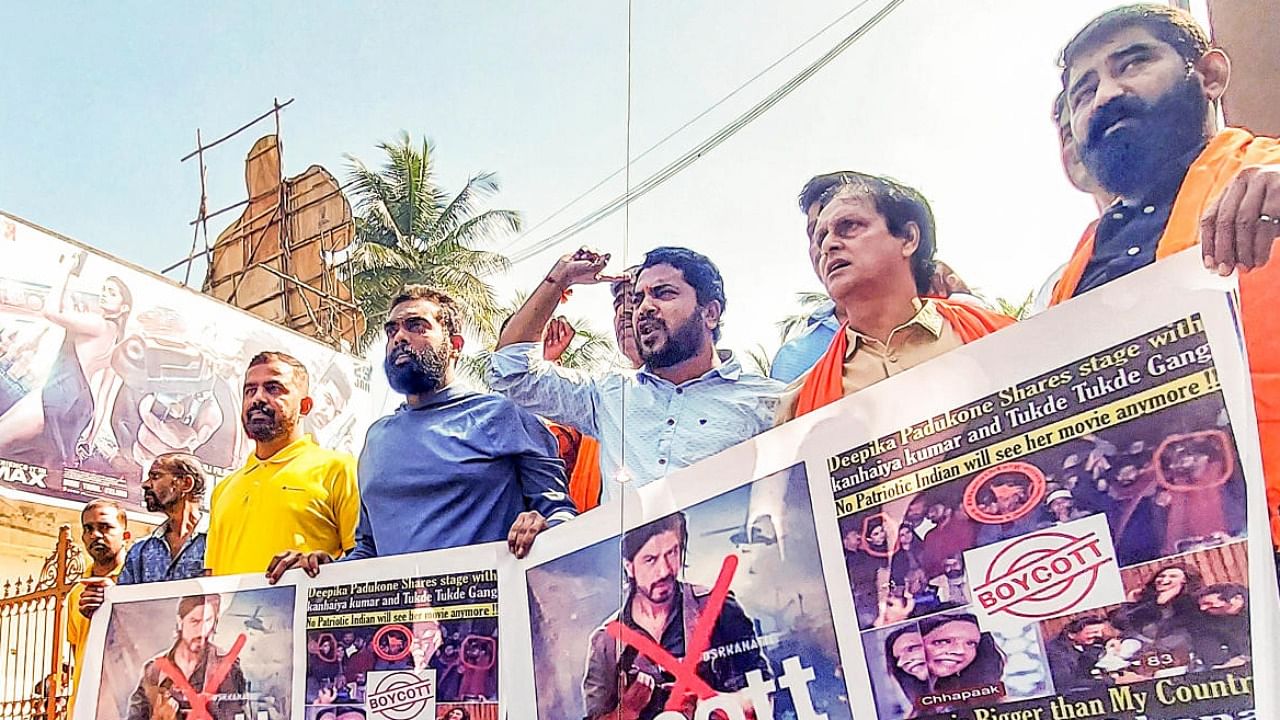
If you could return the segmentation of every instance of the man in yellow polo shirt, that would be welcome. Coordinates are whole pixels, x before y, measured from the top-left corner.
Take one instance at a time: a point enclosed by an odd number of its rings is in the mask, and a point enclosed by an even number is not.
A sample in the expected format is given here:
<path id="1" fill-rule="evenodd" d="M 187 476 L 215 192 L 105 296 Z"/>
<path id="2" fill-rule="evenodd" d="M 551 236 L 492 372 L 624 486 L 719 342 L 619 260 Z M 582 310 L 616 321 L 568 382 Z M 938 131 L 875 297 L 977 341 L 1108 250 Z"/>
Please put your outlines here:
<path id="1" fill-rule="evenodd" d="M 280 352 L 262 352 L 251 359 L 245 377 L 242 402 L 244 430 L 255 443 L 255 451 L 243 467 L 216 485 L 212 492 L 205 564 L 212 575 L 264 573 L 277 553 L 324 551 L 336 557 L 353 548 L 360 507 L 354 458 L 349 454 L 323 449 L 302 432 L 301 418 L 311 411 L 307 369 L 295 358 Z"/>
<path id="2" fill-rule="evenodd" d="M 82 509 L 81 517 L 83 545 L 92 561 L 88 574 L 77 583 L 68 595 L 66 603 L 66 638 L 72 649 L 74 659 L 69 717 L 74 713 L 75 694 L 79 685 L 90 627 L 90 618 L 103 602 L 105 586 L 113 583 L 122 570 L 130 534 L 127 528 L 127 516 L 123 507 L 111 499 L 98 499 L 90 502 Z"/>

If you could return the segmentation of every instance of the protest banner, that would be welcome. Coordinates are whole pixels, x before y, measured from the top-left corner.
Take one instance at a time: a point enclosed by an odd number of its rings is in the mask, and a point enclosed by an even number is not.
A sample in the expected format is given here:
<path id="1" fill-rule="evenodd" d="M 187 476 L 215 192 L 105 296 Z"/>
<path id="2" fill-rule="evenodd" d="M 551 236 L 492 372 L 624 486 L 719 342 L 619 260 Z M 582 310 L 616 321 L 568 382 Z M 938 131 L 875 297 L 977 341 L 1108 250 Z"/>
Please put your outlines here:
<path id="1" fill-rule="evenodd" d="M 533 651 L 531 657 L 513 658 L 512 683 L 522 684 L 539 719 L 612 716 L 621 705 L 651 719 L 661 712 L 739 704 L 738 695 L 753 698 L 758 718 L 852 718 L 840 676 L 834 624 L 823 584 L 806 473 L 801 464 L 744 484 L 748 474 L 734 486 L 708 497 L 701 488 L 669 486 L 678 511 L 647 510 L 618 537 L 617 515 L 595 511 L 538 541 L 534 554 L 546 558 L 539 545 L 553 546 L 554 557 L 527 569 L 528 621 L 519 622 L 520 603 L 513 599 L 512 623 L 520 626 Z M 656 630 L 646 622 L 656 607 L 670 623 Z"/>
<path id="2" fill-rule="evenodd" d="M 369 422 L 367 397 L 371 371 L 367 363 L 191 290 L 12 217 L 0 213 L 0 258 L 22 262 L 0 262 L 0 486 L 49 498 L 82 503 L 99 497 L 117 500 L 131 510 L 143 511 L 140 481 L 152 458 L 167 451 L 194 452 L 214 477 L 222 477 L 243 463 L 251 446 L 240 427 L 240 385 L 249 359 L 261 350 L 279 350 L 298 357 L 309 369 L 314 409 L 305 419 L 305 428 L 323 446 L 348 451 L 358 450 Z"/>
<path id="3" fill-rule="evenodd" d="M 317 578 L 303 581 L 306 597 L 305 643 L 307 650 L 305 681 L 306 719 L 322 720 L 326 713 L 381 720 L 497 720 L 500 716 L 497 554 L 507 552 L 503 542 L 460 549 L 337 564 L 325 567 Z"/>
<path id="4" fill-rule="evenodd" d="M 1272 668 L 1277 599 L 1258 457 L 1256 427 L 1230 283 L 1209 276 L 1194 257 L 1180 257 L 1124 278 L 1084 298 L 929 362 L 656 482 L 542 537 L 524 562 L 503 562 L 504 628 L 512 702 L 546 718 L 834 718 L 1018 720 L 1248 718 L 1275 706 L 1274 683 L 1254 683 L 1253 667 Z M 762 561 L 761 550 L 777 559 L 758 575 L 741 569 Z"/>
<path id="5" fill-rule="evenodd" d="M 76 697 L 75 717 L 121 720 L 185 717 L 194 720 L 249 720 L 292 716 L 296 691 L 295 672 L 302 659 L 302 646 L 296 642 L 298 588 L 289 582 L 270 587 L 260 578 L 228 577 L 109 588 L 108 601 L 93 617 L 85 668 Z"/>
<path id="6" fill-rule="evenodd" d="M 327 720 L 497 720 L 503 716 L 499 697 L 497 555 L 507 549 L 500 543 L 324 566 L 316 579 L 292 570 L 274 587 L 257 576 L 231 576 L 109 588 L 106 603 L 94 614 L 75 712 L 76 719 L 123 720 L 274 720 L 280 718 Z"/>
<path id="7" fill-rule="evenodd" d="M 89 663 L 76 718 L 158 717 L 128 714 L 132 697 L 166 699 L 146 685 L 169 654 L 188 685 L 171 678 L 187 717 L 292 717 L 327 720 L 634 718 L 640 720 L 806 720 L 938 718 L 957 720 L 1236 720 L 1275 716 L 1277 683 L 1264 681 L 1276 662 L 1277 594 L 1259 465 L 1258 440 L 1231 284 L 1204 272 L 1196 257 L 1181 256 L 1137 272 L 1071 303 L 945 355 L 637 490 L 623 485 L 616 501 L 540 535 L 527 559 L 516 561 L 503 543 L 325 566 L 314 580 L 294 571 L 272 589 L 255 578 L 220 578 L 111 590 L 91 629 Z M 209 648 L 214 672 L 183 668 L 183 641 Z"/>
<path id="8" fill-rule="evenodd" d="M 1116 718 L 1252 717 L 1256 708 L 1273 707 L 1272 687 L 1254 686 L 1253 667 L 1272 667 L 1276 592 L 1252 402 L 1230 287 L 1205 274 L 1196 257 L 1179 257 L 1123 279 L 1061 308 L 992 336 L 823 410 L 779 434 L 806 434 L 799 447 L 813 474 L 824 473 L 836 521 L 823 549 L 838 547 L 845 570 L 826 578 L 853 602 L 853 613 L 838 617 L 846 665 L 866 668 L 847 672 L 858 711 L 884 720 L 939 717 L 990 720 Z"/>

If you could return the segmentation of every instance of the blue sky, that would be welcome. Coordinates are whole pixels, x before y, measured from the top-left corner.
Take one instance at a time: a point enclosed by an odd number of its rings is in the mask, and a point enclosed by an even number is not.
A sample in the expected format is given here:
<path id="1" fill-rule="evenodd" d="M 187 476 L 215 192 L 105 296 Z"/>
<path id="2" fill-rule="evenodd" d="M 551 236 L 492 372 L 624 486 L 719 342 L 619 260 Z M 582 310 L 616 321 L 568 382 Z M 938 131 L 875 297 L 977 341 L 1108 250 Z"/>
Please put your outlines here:
<path id="1" fill-rule="evenodd" d="M 471 3 L 273 3 L 165 4 L 23 3 L 4 10 L 5 62 L 0 65 L 0 208 L 156 271 L 187 254 L 198 197 L 197 167 L 177 161 L 194 147 L 195 128 L 215 138 L 270 107 L 272 97 L 297 99 L 283 115 L 284 170 L 295 175 L 315 162 L 346 178 L 345 152 L 377 163 L 376 144 L 404 129 L 435 141 L 440 181 L 454 189 L 472 172 L 497 171 L 504 187 L 496 203 L 523 212 L 528 227 L 624 164 L 627 108 L 626 5 L 621 2 L 494 2 Z M 939 254 L 988 294 L 1016 298 L 1035 288 L 1066 257 L 1092 212 L 1090 200 L 1070 189 L 1061 171 L 1048 109 L 1056 89 L 1055 53 L 1077 28 L 1111 3 L 1094 0 L 909 0 L 867 36 L 771 111 L 662 187 L 632 205 L 626 245 L 621 213 L 554 251 L 537 256 L 496 281 L 503 296 L 536 283 L 557 255 L 586 242 L 632 261 L 657 244 L 683 244 L 702 250 L 722 266 L 729 295 L 725 344 L 737 348 L 776 344 L 774 322 L 794 309 L 793 292 L 818 288 L 804 251 L 803 221 L 793 199 L 809 175 L 841 168 L 887 173 L 918 187 L 932 200 L 939 223 Z M 849 9 L 855 3 L 685 2 L 635 2 L 632 43 L 631 145 L 636 154 L 701 111 Z M 633 180 L 644 177 L 720 128 L 873 14 L 886 0 L 874 0 L 634 167 Z M 209 157 L 210 204 L 216 208 L 243 198 L 242 158 L 268 122 L 213 151 Z M 494 247 L 517 250 L 577 219 L 623 190 L 620 177 L 518 243 L 501 240 Z M 606 294 L 596 288 L 577 295 L 568 310 L 607 326 Z"/>

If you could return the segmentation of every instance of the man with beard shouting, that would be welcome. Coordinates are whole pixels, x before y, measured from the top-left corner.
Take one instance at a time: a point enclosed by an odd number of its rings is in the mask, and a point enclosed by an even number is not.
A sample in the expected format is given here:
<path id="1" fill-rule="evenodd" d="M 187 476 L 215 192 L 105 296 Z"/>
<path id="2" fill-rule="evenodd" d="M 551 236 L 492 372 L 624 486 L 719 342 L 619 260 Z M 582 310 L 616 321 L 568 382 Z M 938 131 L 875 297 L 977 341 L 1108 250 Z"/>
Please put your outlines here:
<path id="1" fill-rule="evenodd" d="M 661 247 L 648 252 L 634 281 L 634 331 L 643 365 L 638 371 L 613 370 L 597 378 L 544 361 L 538 341 L 565 292 L 575 285 L 616 282 L 622 278 L 602 274 L 611 256 L 583 249 L 559 259 L 544 280 L 509 321 L 489 361 L 488 380 L 491 386 L 528 410 L 599 439 L 603 502 L 618 496 L 618 482 L 625 479 L 639 487 L 769 429 L 783 384 L 745 372 L 732 353 L 716 350 L 726 301 L 721 273 L 707 257 L 685 248 Z"/>
<path id="2" fill-rule="evenodd" d="M 90 626 L 90 618 L 103 602 L 105 586 L 111 584 L 120 573 L 127 549 L 126 545 L 131 536 L 127 528 L 127 516 L 122 506 L 113 500 L 97 499 L 86 504 L 81 514 L 83 544 L 92 562 L 87 577 L 83 577 L 71 590 L 66 600 L 67 614 L 67 641 L 71 646 L 74 658 L 69 716 L 74 714 L 75 693 L 78 688 Z"/>
<path id="3" fill-rule="evenodd" d="M 1183 249 L 1199 245 L 1207 268 L 1224 275 L 1240 269 L 1241 312 L 1255 398 L 1274 539 L 1280 543 L 1280 394 L 1280 292 L 1280 264 L 1271 260 L 1272 245 L 1280 230 L 1280 142 L 1235 128 L 1218 129 L 1214 106 L 1228 88 L 1230 62 L 1188 14 L 1165 5 L 1145 4 L 1114 9 L 1093 20 L 1069 42 L 1062 54 L 1062 78 L 1071 128 L 1086 168 L 1101 186 L 1119 198 L 1104 210 L 1095 231 L 1082 239 L 1055 290 L 1053 303 L 1062 302 Z"/>
<path id="4" fill-rule="evenodd" d="M 386 339 L 385 373 L 392 388 L 406 396 L 406 403 L 370 426 L 359 462 L 361 509 L 355 548 L 346 559 L 369 558 L 491 542 L 506 538 L 513 553 L 523 558 L 539 532 L 576 514 L 566 490 L 564 466 L 554 437 L 536 418 L 499 395 L 472 391 L 455 382 L 457 363 L 464 343 L 461 310 L 452 296 L 425 286 L 409 285 L 392 300 L 384 328 Z M 300 564 L 314 577 L 319 565 L 332 561 L 332 553 L 282 553 L 267 575 L 274 581 L 288 568 Z"/>
<path id="5" fill-rule="evenodd" d="M 302 431 L 301 418 L 312 410 L 306 366 L 295 358 L 282 352 L 262 352 L 250 359 L 243 386 L 243 427 L 256 446 L 243 467 L 213 487 L 205 563 L 212 575 L 264 572 L 280 553 L 322 551 L 334 557 L 354 547 L 359 504 L 354 457 L 323 448 Z"/>

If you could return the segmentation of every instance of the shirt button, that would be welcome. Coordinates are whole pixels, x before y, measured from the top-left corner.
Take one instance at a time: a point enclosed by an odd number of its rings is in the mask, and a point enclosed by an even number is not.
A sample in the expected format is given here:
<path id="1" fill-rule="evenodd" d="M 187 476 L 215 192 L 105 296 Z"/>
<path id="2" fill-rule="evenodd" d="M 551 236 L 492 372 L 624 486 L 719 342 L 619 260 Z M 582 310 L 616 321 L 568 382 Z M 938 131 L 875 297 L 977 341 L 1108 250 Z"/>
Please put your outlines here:
<path id="1" fill-rule="evenodd" d="M 658 463 L 661 465 L 665 465 L 666 463 L 667 462 L 665 458 L 659 458 Z"/>
<path id="2" fill-rule="evenodd" d="M 1142 212 L 1145 214 L 1151 214 L 1155 212 L 1156 208 L 1152 205 L 1148 205 L 1142 208 Z"/>
<path id="3" fill-rule="evenodd" d="M 683 394 L 683 389 L 681 388 L 677 388 L 676 391 L 677 394 Z"/>
<path id="4" fill-rule="evenodd" d="M 1135 256 L 1141 252 L 1141 248 L 1137 246 L 1132 246 L 1126 251 L 1127 255 L 1131 256 Z"/>
<path id="5" fill-rule="evenodd" d="M 899 358 L 895 355 L 892 355 L 892 354 L 887 356 L 888 361 L 891 363 L 897 363 Z"/>
<path id="6" fill-rule="evenodd" d="M 671 426 L 675 424 L 675 420 L 672 418 L 668 418 L 666 422 L 668 426 Z"/>
<path id="7" fill-rule="evenodd" d="M 1120 220 L 1124 218 L 1124 213 L 1122 212 L 1116 212 L 1111 215 L 1112 219 Z"/>

